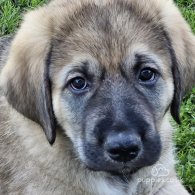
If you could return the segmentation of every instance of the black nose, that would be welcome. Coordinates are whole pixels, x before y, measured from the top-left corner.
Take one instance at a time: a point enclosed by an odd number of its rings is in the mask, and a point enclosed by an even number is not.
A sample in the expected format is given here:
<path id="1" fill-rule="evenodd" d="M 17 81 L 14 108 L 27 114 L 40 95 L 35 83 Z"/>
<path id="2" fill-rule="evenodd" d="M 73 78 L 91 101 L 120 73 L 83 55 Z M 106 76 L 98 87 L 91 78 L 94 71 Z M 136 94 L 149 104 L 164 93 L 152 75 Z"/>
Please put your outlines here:
<path id="1" fill-rule="evenodd" d="M 125 162 L 131 161 L 137 157 L 140 151 L 141 146 L 141 142 L 138 136 L 136 135 L 126 135 L 125 133 L 123 134 L 119 133 L 121 134 L 109 135 L 106 141 L 105 148 L 106 151 L 110 158 L 116 161 Z"/>

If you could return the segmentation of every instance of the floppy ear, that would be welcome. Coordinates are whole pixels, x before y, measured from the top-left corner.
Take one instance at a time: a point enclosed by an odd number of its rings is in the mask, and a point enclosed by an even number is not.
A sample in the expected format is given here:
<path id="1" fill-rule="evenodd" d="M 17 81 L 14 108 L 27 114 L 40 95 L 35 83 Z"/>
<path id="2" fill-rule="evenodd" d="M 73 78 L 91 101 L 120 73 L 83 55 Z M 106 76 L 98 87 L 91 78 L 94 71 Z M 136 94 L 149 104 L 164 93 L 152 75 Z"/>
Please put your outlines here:
<path id="1" fill-rule="evenodd" d="M 170 45 L 169 47 L 171 52 L 172 58 L 172 70 L 174 81 L 175 92 L 171 107 L 171 113 L 175 120 L 179 123 L 179 109 L 181 101 L 184 95 L 190 90 L 195 86 L 195 38 L 189 26 L 184 19 L 178 9 L 173 2 L 169 0 L 164 5 L 162 13 L 162 21 L 165 27 L 165 30 L 168 36 L 170 41 Z"/>
<path id="2" fill-rule="evenodd" d="M 41 8 L 26 15 L 25 19 L 12 44 L 8 58 L 8 60 L 2 72 L 1 78 L 1 82 L 3 86 L 4 91 L 8 101 L 17 111 L 21 113 L 25 116 L 41 125 L 50 144 L 54 143 L 56 134 L 55 131 L 55 119 L 53 110 L 52 105 L 51 88 L 51 84 L 49 76 L 49 65 L 50 53 L 51 45 L 50 47 L 51 34 L 49 14 L 47 13 L 45 8 Z"/>

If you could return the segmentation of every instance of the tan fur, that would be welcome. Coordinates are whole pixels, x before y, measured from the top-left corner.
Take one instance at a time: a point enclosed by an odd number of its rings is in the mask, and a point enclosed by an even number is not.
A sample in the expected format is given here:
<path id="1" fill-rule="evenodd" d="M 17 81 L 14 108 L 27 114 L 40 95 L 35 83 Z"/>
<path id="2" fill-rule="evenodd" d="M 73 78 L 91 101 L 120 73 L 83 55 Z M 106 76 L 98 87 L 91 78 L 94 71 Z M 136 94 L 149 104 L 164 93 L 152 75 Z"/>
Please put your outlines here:
<path id="1" fill-rule="evenodd" d="M 83 158 L 75 155 L 72 141 L 76 133 L 72 131 L 74 122 L 70 123 L 67 119 L 72 117 L 71 112 L 67 107 L 66 113 L 62 108 L 61 95 L 67 68 L 71 65 L 84 59 L 88 59 L 94 64 L 100 64 L 114 76 L 118 70 L 117 64 L 122 60 L 124 51 L 115 39 L 111 41 L 112 52 L 108 53 L 108 49 L 102 46 L 103 42 L 93 28 L 87 31 L 78 30 L 77 34 L 70 35 L 68 29 L 72 27 L 71 18 L 76 13 L 85 5 L 94 3 L 100 7 L 112 5 L 116 0 L 54 0 L 50 4 L 29 13 L 25 17 L 23 22 L 12 43 L 7 60 L 0 77 L 0 84 L 5 93 L 1 94 L 0 105 L 0 194 L 25 194 L 86 195 L 90 194 L 109 195 L 145 195 L 152 194 L 161 195 L 188 194 L 177 177 L 175 171 L 174 148 L 172 142 L 172 128 L 169 123 L 170 117 L 169 111 L 158 123 L 159 131 L 163 145 L 161 157 L 153 166 L 143 168 L 131 176 L 131 180 L 126 184 L 113 177 L 111 182 L 107 173 L 90 171 L 84 167 L 79 158 Z M 171 0 L 123 0 L 140 13 L 140 18 L 146 15 L 157 23 L 161 23 L 168 33 L 176 55 L 181 76 L 183 94 L 191 89 L 195 82 L 195 41 L 190 29 Z M 46 102 L 43 106 L 39 99 L 44 75 L 44 65 L 53 40 L 63 39 L 70 43 L 76 43 L 67 49 L 62 48 L 64 54 L 63 58 L 56 59 L 56 66 L 51 68 L 52 85 L 52 103 L 55 115 L 60 125 L 66 129 L 65 133 L 57 129 L 56 141 L 53 146 L 48 143 L 42 130 L 42 125 L 39 120 L 40 114 L 39 110 L 48 106 Z M 163 52 L 154 43 L 150 48 L 143 45 L 146 39 L 150 39 L 150 33 L 143 28 L 143 32 L 132 32 L 128 24 L 121 26 L 115 20 L 126 15 L 117 16 L 113 13 L 112 21 L 115 29 L 121 28 L 133 35 L 131 46 L 127 48 L 128 54 L 133 55 L 137 50 L 146 53 L 151 50 L 156 52 L 156 58 L 162 66 L 163 77 L 167 86 L 166 95 L 162 96 L 161 104 L 164 108 L 174 97 L 174 83 L 169 71 L 170 59 L 167 59 L 167 53 Z M 168 176 L 162 178 L 151 175 L 152 170 L 158 164 L 162 164 L 169 172 Z M 12 82 L 12 86 L 18 105 L 12 107 L 8 97 L 10 80 Z M 50 128 L 49 132 L 45 130 L 48 140 L 53 136 Z M 97 66 L 91 67 L 91 71 L 98 73 Z M 31 105 L 18 106 L 24 102 L 33 104 Z M 129 39 L 128 35 L 124 35 L 123 39 Z M 75 24 L 77 29 L 82 24 Z M 132 57 L 126 60 L 131 63 Z M 153 182 L 144 182 L 148 179 Z M 36 104 L 37 108 L 32 107 Z M 139 182 L 140 177 L 143 181 Z M 92 45 L 98 46 L 93 48 Z"/>

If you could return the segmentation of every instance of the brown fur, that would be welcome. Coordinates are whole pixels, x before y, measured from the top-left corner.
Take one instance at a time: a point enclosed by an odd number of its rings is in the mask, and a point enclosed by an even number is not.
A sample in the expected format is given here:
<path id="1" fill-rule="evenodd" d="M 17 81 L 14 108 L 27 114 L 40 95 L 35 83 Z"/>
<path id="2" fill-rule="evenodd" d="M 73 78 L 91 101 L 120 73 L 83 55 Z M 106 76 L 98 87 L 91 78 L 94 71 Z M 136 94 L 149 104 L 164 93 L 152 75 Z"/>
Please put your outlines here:
<path id="1" fill-rule="evenodd" d="M 159 194 L 188 194 L 177 178 L 174 167 L 174 159 L 170 125 L 168 119 L 170 104 L 172 116 L 178 121 L 179 105 L 182 97 L 195 83 L 195 41 L 190 29 L 171 0 L 126 0 L 122 1 L 112 0 L 75 0 L 71 1 L 61 0 L 54 0 L 50 4 L 27 14 L 17 34 L 12 43 L 11 48 L 1 75 L 1 85 L 5 95 L 1 95 L 0 124 L 0 194 L 70 194 L 74 195 L 83 194 Z M 163 64 L 161 68 L 167 88 L 166 92 L 161 89 L 162 99 L 159 100 L 162 110 L 155 110 L 158 129 L 162 142 L 162 152 L 158 162 L 151 166 L 143 168 L 131 176 L 130 180 L 126 183 L 115 177 L 103 172 L 93 172 L 84 167 L 73 146 L 76 136 L 82 131 L 75 118 L 80 118 L 68 107 L 67 103 L 62 104 L 61 94 L 64 87 L 64 76 L 70 67 L 87 59 L 91 62 L 89 68 L 90 74 L 94 74 L 101 78 L 105 75 L 101 72 L 109 72 L 109 77 L 118 79 L 119 68 L 124 75 L 132 73 L 132 57 L 136 51 L 146 52 L 150 51 L 156 54 Z M 165 182 L 139 183 L 137 179 L 142 178 L 159 179 L 151 176 L 151 171 L 158 163 L 163 164 L 169 171 L 169 175 L 164 179 L 174 179 L 173 183 Z M 49 146 L 41 130 L 43 129 L 49 142 L 55 145 Z M 165 116 L 161 113 L 166 111 Z M 64 111 L 62 107 L 66 104 Z"/>

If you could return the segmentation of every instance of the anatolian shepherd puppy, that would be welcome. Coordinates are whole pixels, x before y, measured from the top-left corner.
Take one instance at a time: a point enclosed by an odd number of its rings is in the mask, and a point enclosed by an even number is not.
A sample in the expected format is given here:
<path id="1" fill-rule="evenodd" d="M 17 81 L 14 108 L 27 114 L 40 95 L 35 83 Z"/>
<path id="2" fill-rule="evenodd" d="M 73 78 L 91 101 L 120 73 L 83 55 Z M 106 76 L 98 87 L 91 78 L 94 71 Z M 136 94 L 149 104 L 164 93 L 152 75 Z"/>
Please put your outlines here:
<path id="1" fill-rule="evenodd" d="M 175 170 L 172 137 L 172 129 L 169 122 L 170 114 L 179 123 L 179 109 L 182 96 L 195 84 L 195 39 L 190 29 L 175 6 L 172 0 L 54 0 L 48 5 L 31 12 L 26 15 L 20 29 L 14 38 L 4 38 L 1 42 L 1 70 L 0 135 L 0 194 L 67 195 L 88 195 L 92 194 L 107 195 L 181 195 L 188 194 L 177 177 Z"/>

